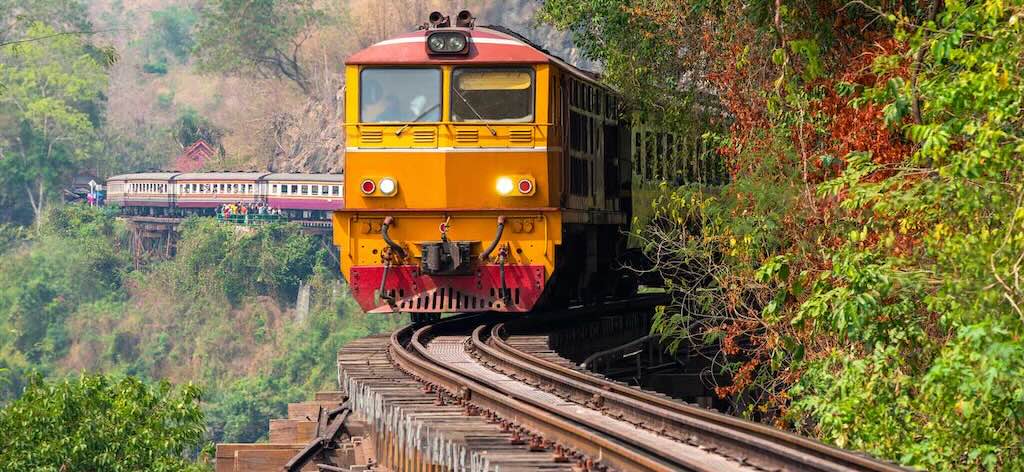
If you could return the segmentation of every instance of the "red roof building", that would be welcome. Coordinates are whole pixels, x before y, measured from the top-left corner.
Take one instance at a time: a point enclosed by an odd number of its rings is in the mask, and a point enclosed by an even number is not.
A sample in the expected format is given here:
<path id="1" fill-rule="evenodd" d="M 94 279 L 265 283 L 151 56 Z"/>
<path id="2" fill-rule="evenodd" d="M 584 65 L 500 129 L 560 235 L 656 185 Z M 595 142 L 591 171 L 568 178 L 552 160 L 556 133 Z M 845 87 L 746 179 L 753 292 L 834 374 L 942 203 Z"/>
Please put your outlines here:
<path id="1" fill-rule="evenodd" d="M 185 149 L 181 155 L 175 159 L 174 169 L 181 172 L 193 172 L 203 167 L 206 161 L 215 153 L 212 147 L 202 139 L 200 139 Z"/>

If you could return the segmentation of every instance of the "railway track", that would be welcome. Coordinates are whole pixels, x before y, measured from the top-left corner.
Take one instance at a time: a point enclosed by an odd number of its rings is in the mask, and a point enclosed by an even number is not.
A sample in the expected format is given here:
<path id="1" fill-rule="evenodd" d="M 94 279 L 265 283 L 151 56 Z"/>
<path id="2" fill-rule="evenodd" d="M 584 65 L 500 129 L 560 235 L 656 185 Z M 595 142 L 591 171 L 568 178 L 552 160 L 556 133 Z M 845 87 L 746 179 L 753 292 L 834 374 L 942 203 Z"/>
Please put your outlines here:
<path id="1" fill-rule="evenodd" d="M 424 385 L 424 391 L 437 395 L 439 402 L 463 405 L 469 415 L 480 415 L 513 435 L 511 440 L 527 443 L 531 451 L 553 451 L 554 462 L 574 462 L 579 470 L 657 471 L 682 470 L 703 471 L 752 470 L 867 471 L 901 471 L 906 469 L 786 432 L 691 405 L 595 376 L 518 348 L 508 341 L 513 331 L 534 322 L 529 318 L 509 322 L 493 316 L 467 314 L 429 325 L 412 325 L 394 332 L 387 348 L 392 363 Z M 634 304 L 613 306 L 604 309 L 627 309 Z"/>

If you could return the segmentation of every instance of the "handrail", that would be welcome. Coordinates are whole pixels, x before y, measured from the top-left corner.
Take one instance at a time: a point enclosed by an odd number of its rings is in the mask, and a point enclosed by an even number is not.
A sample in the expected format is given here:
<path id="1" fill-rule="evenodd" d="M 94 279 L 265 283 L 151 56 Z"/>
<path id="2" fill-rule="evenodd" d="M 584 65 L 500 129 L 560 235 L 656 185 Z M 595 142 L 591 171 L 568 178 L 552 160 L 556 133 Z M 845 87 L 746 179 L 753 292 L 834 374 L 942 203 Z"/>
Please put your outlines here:
<path id="1" fill-rule="evenodd" d="M 245 215 L 239 214 L 232 214 L 226 217 L 221 213 L 215 214 L 217 221 L 231 223 L 246 225 L 250 224 L 269 223 L 284 221 L 288 221 L 288 219 L 282 215 L 273 215 L 253 213 Z"/>

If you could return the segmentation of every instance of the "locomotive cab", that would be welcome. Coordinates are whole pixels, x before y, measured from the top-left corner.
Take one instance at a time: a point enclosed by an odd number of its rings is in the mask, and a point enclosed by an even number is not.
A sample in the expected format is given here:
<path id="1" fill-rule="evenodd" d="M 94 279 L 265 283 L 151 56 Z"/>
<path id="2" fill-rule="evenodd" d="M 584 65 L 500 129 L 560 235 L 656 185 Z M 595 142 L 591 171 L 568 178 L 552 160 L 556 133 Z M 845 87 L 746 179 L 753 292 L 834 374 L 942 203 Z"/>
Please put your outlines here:
<path id="1" fill-rule="evenodd" d="M 367 311 L 427 313 L 483 311 L 528 312 L 544 298 L 553 298 L 552 277 L 567 266 L 563 280 L 572 278 L 576 287 L 588 257 L 607 259 L 615 253 L 597 254 L 603 245 L 587 239 L 585 225 L 598 224 L 616 239 L 628 220 L 618 196 L 589 191 L 609 187 L 600 183 L 607 167 L 593 158 L 588 161 L 563 148 L 563 138 L 570 134 L 567 85 L 592 79 L 513 34 L 460 21 L 461 26 L 451 27 L 441 18 L 429 28 L 386 40 L 350 56 L 346 64 L 346 116 L 345 209 L 334 213 L 335 242 L 340 250 L 341 268 L 361 306 Z M 587 198 L 569 198 L 567 184 L 586 177 Z M 584 233 L 573 252 L 563 247 L 563 234 L 576 239 Z M 593 156 L 599 154 L 596 135 L 590 135 Z M 620 186 L 617 162 L 612 186 Z"/>

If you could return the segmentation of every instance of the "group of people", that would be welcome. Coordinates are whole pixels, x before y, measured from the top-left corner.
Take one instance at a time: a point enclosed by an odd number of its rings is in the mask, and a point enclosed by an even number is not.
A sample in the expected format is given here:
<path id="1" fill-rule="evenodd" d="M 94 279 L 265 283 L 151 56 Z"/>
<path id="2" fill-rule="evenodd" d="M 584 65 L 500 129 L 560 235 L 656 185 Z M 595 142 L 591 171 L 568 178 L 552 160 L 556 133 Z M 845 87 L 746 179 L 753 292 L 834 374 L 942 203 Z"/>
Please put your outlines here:
<path id="1" fill-rule="evenodd" d="M 248 203 L 236 202 L 238 203 L 230 203 L 221 205 L 218 209 L 218 214 L 222 215 L 225 220 L 227 220 L 234 216 L 241 216 L 247 224 L 249 220 L 249 215 L 270 216 L 277 216 L 282 214 L 281 208 L 274 208 L 264 202 Z"/>
<path id="2" fill-rule="evenodd" d="M 103 206 L 105 197 L 105 192 L 99 191 L 91 191 L 87 193 L 86 198 L 88 205 L 93 206 Z"/>

